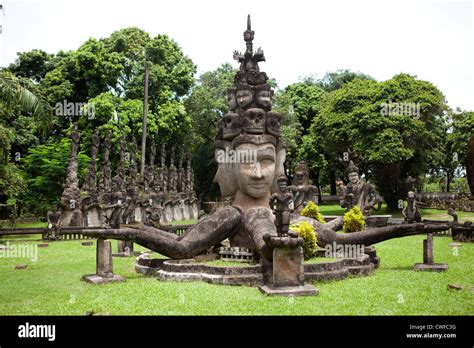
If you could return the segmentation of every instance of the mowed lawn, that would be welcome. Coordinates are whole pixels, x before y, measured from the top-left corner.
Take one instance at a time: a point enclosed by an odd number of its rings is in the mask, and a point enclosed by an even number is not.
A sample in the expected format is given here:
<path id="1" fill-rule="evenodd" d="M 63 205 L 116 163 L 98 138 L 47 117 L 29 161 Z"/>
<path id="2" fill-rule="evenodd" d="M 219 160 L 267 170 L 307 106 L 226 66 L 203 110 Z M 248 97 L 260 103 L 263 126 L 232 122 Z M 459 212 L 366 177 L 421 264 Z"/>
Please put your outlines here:
<path id="1" fill-rule="evenodd" d="M 474 244 L 463 243 L 462 247 L 454 248 L 448 245 L 453 242 L 450 237 L 435 237 L 435 261 L 449 263 L 449 270 L 444 273 L 422 273 L 412 271 L 415 262 L 422 262 L 422 241 L 425 236 L 413 236 L 383 242 L 375 245 L 381 260 L 381 266 L 371 276 L 324 283 L 314 283 L 320 291 L 320 296 L 287 298 L 263 296 L 256 287 L 215 285 L 199 282 L 164 282 L 137 274 L 134 270 L 134 258 L 114 258 L 114 272 L 126 278 L 126 282 L 103 285 L 91 285 L 80 280 L 83 275 L 95 273 L 95 246 L 82 246 L 80 241 L 65 241 L 49 243 L 49 247 L 39 249 L 37 262 L 23 258 L 0 258 L 0 315 L 84 315 L 88 314 L 109 315 L 377 315 L 474 315 L 474 292 L 470 290 L 449 290 L 448 285 L 474 286 Z M 29 240 L 23 242 L 21 238 L 1 239 L 2 244 L 8 242 L 35 245 L 40 242 Z M 28 264 L 26 269 L 14 269 L 20 263 Z M 116 251 L 116 240 L 112 244 Z"/>

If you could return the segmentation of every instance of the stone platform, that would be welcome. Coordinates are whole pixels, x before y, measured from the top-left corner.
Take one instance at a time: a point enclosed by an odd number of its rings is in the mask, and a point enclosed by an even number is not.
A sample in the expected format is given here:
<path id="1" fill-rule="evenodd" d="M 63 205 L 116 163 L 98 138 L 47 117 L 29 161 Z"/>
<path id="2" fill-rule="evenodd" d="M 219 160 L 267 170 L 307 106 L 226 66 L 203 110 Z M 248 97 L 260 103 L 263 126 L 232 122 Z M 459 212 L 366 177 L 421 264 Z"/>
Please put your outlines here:
<path id="1" fill-rule="evenodd" d="M 193 259 L 181 260 L 176 260 L 151 258 L 147 255 L 138 256 L 135 266 L 135 270 L 139 273 L 148 276 L 156 276 L 158 280 L 177 281 L 202 281 L 215 284 L 238 285 L 259 286 L 263 285 L 263 278 L 261 264 L 234 266 L 216 266 L 197 262 Z M 350 276 L 367 276 L 371 274 L 375 271 L 376 265 L 372 263 L 370 255 L 363 255 L 362 257 L 356 258 L 343 258 L 336 260 L 318 263 L 304 263 L 304 269 L 305 281 L 310 282 L 341 280 Z"/>

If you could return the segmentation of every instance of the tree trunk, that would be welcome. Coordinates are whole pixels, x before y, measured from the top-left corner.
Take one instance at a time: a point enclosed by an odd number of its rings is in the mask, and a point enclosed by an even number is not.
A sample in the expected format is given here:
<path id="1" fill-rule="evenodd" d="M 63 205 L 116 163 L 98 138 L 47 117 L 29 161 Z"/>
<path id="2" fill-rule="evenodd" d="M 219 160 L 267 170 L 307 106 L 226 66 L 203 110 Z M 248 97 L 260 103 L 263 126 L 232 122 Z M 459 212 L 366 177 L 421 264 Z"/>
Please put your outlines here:
<path id="1" fill-rule="evenodd" d="M 404 199 L 403 185 L 401 179 L 401 169 L 399 163 L 393 163 L 391 164 L 381 164 L 376 167 L 374 171 L 374 178 L 378 189 L 380 194 L 384 199 L 387 205 L 388 211 L 394 211 L 398 210 L 398 199 Z"/>
<path id="2" fill-rule="evenodd" d="M 337 195 L 336 177 L 335 171 L 334 170 L 330 170 L 329 172 L 330 188 L 330 194 L 333 195 Z"/>
<path id="3" fill-rule="evenodd" d="M 447 170 L 446 173 L 447 173 L 446 186 L 446 192 L 449 193 L 450 191 L 450 184 L 452 180 L 452 176 L 449 170 Z"/>

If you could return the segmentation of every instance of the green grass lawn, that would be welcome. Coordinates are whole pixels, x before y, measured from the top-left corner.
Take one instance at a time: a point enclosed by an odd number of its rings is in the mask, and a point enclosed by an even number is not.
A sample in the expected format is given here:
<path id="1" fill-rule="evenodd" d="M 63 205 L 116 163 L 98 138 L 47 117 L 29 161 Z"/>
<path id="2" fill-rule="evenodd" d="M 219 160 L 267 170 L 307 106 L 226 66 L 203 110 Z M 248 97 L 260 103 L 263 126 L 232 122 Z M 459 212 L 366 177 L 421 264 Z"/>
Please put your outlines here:
<path id="1" fill-rule="evenodd" d="M 38 260 L 34 262 L 28 259 L 10 258 L 0 258 L 0 315 L 84 315 L 88 312 L 107 315 L 334 315 L 474 315 L 474 292 L 466 290 L 448 290 L 447 285 L 453 283 L 465 286 L 474 285 L 474 244 L 465 244 L 456 250 L 447 245 L 453 241 L 448 237 L 435 237 L 435 261 L 449 263 L 449 270 L 444 273 L 417 273 L 412 270 L 414 263 L 422 261 L 422 241 L 425 236 L 413 236 L 379 243 L 376 247 L 381 259 L 381 265 L 372 276 L 315 284 L 320 291 L 320 296 L 291 298 L 265 297 L 256 287 L 215 285 L 199 282 L 165 282 L 143 276 L 134 272 L 134 258 L 114 258 L 114 272 L 125 277 L 126 283 L 94 285 L 81 281 L 82 275 L 95 273 L 95 246 L 82 246 L 80 241 L 51 242 L 49 248 L 39 248 Z M 26 263 L 27 269 L 14 270 L 15 264 Z M 3 242 L 17 243 L 15 239 L 4 239 Z M 27 240 L 31 246 L 37 243 Z M 112 242 L 116 251 L 116 241 Z"/>

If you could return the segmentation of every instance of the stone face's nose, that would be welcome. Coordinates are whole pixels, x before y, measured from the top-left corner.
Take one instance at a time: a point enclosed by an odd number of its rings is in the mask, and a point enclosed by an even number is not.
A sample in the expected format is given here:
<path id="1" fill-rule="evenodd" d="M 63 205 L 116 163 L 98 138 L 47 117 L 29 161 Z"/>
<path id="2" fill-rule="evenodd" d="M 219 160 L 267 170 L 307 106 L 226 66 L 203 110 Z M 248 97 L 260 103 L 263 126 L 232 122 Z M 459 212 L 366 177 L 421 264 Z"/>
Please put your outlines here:
<path id="1" fill-rule="evenodd" d="M 252 171 L 251 177 L 254 178 L 258 179 L 262 178 L 262 174 L 261 167 L 259 162 L 256 162 L 256 163 L 253 170 Z"/>

